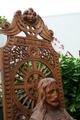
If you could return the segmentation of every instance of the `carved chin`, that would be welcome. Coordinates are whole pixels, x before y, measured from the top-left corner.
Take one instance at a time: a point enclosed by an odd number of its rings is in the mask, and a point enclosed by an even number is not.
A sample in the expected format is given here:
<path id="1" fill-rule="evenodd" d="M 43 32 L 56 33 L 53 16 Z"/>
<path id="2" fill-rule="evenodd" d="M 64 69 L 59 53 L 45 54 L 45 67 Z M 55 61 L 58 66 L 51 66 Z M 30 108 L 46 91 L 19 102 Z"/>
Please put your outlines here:
<path id="1" fill-rule="evenodd" d="M 47 101 L 48 104 L 54 107 L 57 107 L 59 104 L 59 102 L 57 101 Z"/>
<path id="2" fill-rule="evenodd" d="M 52 106 L 57 107 L 59 104 L 59 102 L 54 102 L 53 101 Z"/>

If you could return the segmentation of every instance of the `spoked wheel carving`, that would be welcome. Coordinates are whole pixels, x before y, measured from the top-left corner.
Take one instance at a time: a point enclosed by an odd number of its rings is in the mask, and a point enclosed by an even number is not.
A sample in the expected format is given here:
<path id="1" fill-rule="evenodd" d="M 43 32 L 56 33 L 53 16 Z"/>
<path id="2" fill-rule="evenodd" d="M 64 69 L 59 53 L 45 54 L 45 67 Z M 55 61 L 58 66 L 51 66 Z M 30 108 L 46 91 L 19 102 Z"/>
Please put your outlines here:
<path id="1" fill-rule="evenodd" d="M 15 94 L 17 101 L 18 103 L 19 101 L 19 106 L 21 103 L 21 106 L 26 107 L 27 112 L 29 113 L 29 111 L 33 109 L 35 107 L 37 100 L 38 95 L 37 93 L 37 89 L 38 83 L 42 78 L 49 77 L 53 77 L 52 73 L 48 67 L 48 65 L 47 67 L 44 63 L 37 60 L 30 60 L 20 66 L 17 72 L 16 71 L 15 80 Z"/>

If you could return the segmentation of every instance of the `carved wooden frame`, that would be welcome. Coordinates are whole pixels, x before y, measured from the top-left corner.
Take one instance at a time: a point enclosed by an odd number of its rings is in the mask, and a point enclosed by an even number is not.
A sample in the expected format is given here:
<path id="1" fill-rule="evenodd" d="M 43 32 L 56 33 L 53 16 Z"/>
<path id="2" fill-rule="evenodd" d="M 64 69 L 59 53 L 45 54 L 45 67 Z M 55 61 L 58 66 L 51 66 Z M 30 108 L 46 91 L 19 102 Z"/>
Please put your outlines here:
<path id="1" fill-rule="evenodd" d="M 38 80 L 40 80 L 42 78 L 49 77 L 53 77 L 56 79 L 57 83 L 58 90 L 59 94 L 59 99 L 61 108 L 64 108 L 64 95 L 61 78 L 59 62 L 59 57 L 58 55 L 52 46 L 51 42 L 54 40 L 54 36 L 52 31 L 48 29 L 46 25 L 44 23 L 41 17 L 35 13 L 33 9 L 29 9 L 22 14 L 21 11 L 17 11 L 14 16 L 12 23 L 5 22 L 0 30 L 0 33 L 7 35 L 7 42 L 5 46 L 4 46 L 2 50 L 3 70 L 3 81 L 2 79 L 3 85 L 3 106 L 4 116 L 4 120 L 23 120 L 23 119 L 27 120 L 31 113 L 31 111 L 34 107 L 36 103 L 37 99 L 37 88 Z M 19 36 L 19 33 L 24 31 L 25 37 Z M 27 97 L 24 96 L 28 96 L 29 100 L 30 101 L 27 101 Z M 32 104 L 30 104 L 34 101 L 33 107 Z M 25 98 L 23 102 L 22 99 L 22 98 Z M 29 104 L 28 106 L 26 103 L 26 102 Z M 19 81 L 18 79 L 19 77 Z M 21 95 L 20 93 L 21 91 Z"/>

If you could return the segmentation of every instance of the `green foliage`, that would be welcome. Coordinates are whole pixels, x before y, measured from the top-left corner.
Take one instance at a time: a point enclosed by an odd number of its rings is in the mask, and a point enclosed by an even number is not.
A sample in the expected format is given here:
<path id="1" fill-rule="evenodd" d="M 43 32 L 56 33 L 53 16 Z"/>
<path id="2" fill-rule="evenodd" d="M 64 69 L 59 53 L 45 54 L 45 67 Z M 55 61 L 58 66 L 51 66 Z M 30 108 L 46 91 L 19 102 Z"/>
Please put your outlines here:
<path id="1" fill-rule="evenodd" d="M 80 116 L 80 60 L 78 57 L 77 59 L 72 57 L 69 57 L 61 55 L 60 59 L 61 69 L 63 84 L 64 89 L 65 101 L 66 107 L 68 111 L 72 116 L 78 120 Z"/>
<path id="2" fill-rule="evenodd" d="M 6 20 L 4 16 L 0 16 L 0 27 L 2 23 L 6 21 Z"/>

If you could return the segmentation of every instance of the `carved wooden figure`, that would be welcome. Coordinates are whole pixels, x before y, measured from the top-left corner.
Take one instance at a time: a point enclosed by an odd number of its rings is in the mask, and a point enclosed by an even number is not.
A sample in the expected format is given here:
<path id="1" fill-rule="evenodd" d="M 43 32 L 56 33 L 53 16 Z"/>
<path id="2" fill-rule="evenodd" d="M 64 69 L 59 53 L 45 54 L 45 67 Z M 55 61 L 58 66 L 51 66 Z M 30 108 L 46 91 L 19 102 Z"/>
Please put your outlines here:
<path id="1" fill-rule="evenodd" d="M 61 109 L 60 105 L 59 101 L 60 102 L 58 98 L 59 98 L 58 95 L 58 91 L 56 83 L 56 80 L 52 78 L 45 78 L 41 80 L 38 85 L 38 101 L 36 106 L 33 111 L 33 115 L 32 113 L 30 120 L 74 120 L 67 112 L 64 107 L 64 109 Z"/>
<path id="2" fill-rule="evenodd" d="M 5 46 L 1 49 L 1 54 L 2 62 L 1 67 L 3 79 L 2 78 L 3 90 L 3 106 L 4 120 L 29 120 L 33 110 L 36 105 L 38 98 L 38 93 L 37 88 L 38 84 L 41 79 L 50 77 L 55 79 L 56 81 L 57 88 L 58 92 L 58 99 L 60 108 L 63 109 L 65 108 L 64 101 L 64 94 L 61 79 L 61 77 L 59 65 L 59 59 L 58 55 L 53 48 L 51 43 L 54 39 L 54 35 L 52 31 L 47 28 L 42 19 L 39 15 L 37 15 L 35 11 L 31 8 L 23 13 L 21 11 L 17 11 L 15 14 L 11 23 L 7 22 L 7 21 L 3 23 L 1 28 L 0 29 L 0 33 L 3 34 L 7 35 L 7 42 Z M 49 98 L 48 100 L 48 101 L 50 102 Z M 25 36 L 22 35 L 24 34 Z"/>

